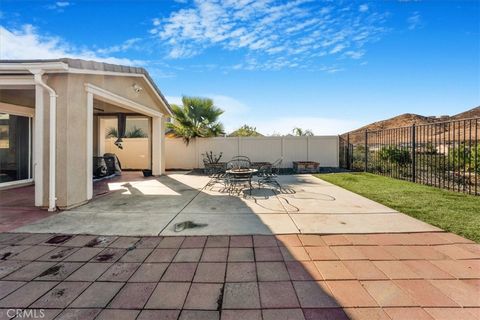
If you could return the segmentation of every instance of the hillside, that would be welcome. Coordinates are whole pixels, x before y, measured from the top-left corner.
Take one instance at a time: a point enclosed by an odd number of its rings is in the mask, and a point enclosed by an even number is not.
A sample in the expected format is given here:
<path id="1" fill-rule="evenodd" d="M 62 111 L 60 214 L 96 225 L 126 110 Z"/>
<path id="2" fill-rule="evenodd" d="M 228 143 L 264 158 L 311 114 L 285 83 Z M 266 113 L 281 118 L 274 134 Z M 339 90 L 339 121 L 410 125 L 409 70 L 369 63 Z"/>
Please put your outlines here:
<path id="1" fill-rule="evenodd" d="M 395 128 L 412 126 L 413 124 L 417 125 L 421 125 L 444 122 L 448 121 L 472 118 L 480 117 L 480 105 L 464 112 L 450 116 L 426 116 L 408 113 L 393 117 L 388 119 L 375 122 L 372 123 L 355 130 L 348 132 L 350 135 L 350 142 L 354 144 L 358 143 L 364 139 L 364 134 L 365 130 L 371 131 L 375 131 Z M 347 133 L 346 133 L 341 136 L 346 137 Z M 463 126 L 463 123 L 461 123 L 457 125 Z M 459 129 L 463 132 L 462 128 L 456 128 Z M 468 123 L 466 123 L 466 127 L 468 127 Z M 444 131 L 448 131 L 447 127 Z M 439 134 L 438 130 L 436 134 Z"/>

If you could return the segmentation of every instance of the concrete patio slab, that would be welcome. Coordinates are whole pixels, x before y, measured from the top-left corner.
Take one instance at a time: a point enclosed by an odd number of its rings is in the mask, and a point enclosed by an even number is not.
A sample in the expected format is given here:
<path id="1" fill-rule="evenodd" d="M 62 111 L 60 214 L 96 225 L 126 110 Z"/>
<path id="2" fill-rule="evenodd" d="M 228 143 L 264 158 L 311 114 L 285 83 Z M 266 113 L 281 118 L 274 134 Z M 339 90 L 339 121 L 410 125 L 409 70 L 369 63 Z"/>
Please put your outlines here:
<path id="1" fill-rule="evenodd" d="M 339 234 L 346 233 L 373 233 L 402 232 L 421 232 L 440 231 L 442 230 L 431 225 L 410 217 L 404 214 L 399 213 L 379 214 L 357 214 L 306 214 L 292 215 L 292 219 L 299 228 L 301 233 Z"/>
<path id="2" fill-rule="evenodd" d="M 226 192 L 224 184 L 218 183 L 210 186 L 208 177 L 187 172 L 175 172 L 159 177 L 144 178 L 139 174 L 129 173 L 111 180 L 105 180 L 96 185 L 97 197 L 88 204 L 71 210 L 58 213 L 47 218 L 16 229 L 16 232 L 94 234 L 115 235 L 228 235 L 263 234 L 318 233 L 326 234 L 345 233 L 371 233 L 439 231 L 439 229 L 417 220 L 370 200 L 310 175 L 286 175 L 278 177 L 282 189 L 266 186 L 259 188 L 255 181 L 251 196 L 248 189 L 238 194 Z M 187 221 L 191 221 L 203 226 L 174 232 L 174 224 Z"/>
<path id="3" fill-rule="evenodd" d="M 41 233 L 61 233 L 84 234 L 124 235 L 158 235 L 163 228 L 165 228 L 170 221 L 175 215 L 174 213 L 164 214 L 153 214 L 149 212 L 104 212 L 96 213 L 76 211 L 68 211 L 22 227 L 15 230 L 16 232 Z"/>
<path id="4" fill-rule="evenodd" d="M 140 178 L 130 179 L 128 174 L 126 179 L 108 183 L 107 187 L 109 193 L 99 197 L 87 204 L 74 209 L 75 211 L 92 212 L 141 212 L 164 213 L 177 213 L 183 209 L 200 191 L 209 181 L 208 177 L 174 173 L 160 177 L 137 180 Z"/>
<path id="5" fill-rule="evenodd" d="M 274 190 L 265 188 L 252 190 L 251 195 L 249 191 L 245 191 L 239 195 L 235 194 L 230 194 L 224 191 L 222 187 L 215 186 L 214 188 L 207 187 L 191 202 L 185 207 L 182 213 L 189 213 L 228 214 L 237 214 L 241 213 L 250 214 L 254 213 L 263 214 L 286 214 L 287 212 L 277 196 Z"/>
<path id="6" fill-rule="evenodd" d="M 292 175 L 287 176 L 280 176 L 279 181 L 282 186 L 282 193 L 277 196 L 289 213 L 325 213 L 329 214 L 356 213 L 391 213 L 396 211 L 383 205 L 354 193 L 334 185 L 310 175 Z"/>
<path id="7" fill-rule="evenodd" d="M 177 216 L 159 235 L 239 235 L 262 234 L 282 234 L 297 233 L 300 232 L 288 214 L 227 214 L 223 215 L 219 214 L 186 214 L 182 213 Z M 174 232 L 174 224 L 185 221 L 191 221 L 204 226 L 191 229 L 186 229 L 180 232 Z"/>

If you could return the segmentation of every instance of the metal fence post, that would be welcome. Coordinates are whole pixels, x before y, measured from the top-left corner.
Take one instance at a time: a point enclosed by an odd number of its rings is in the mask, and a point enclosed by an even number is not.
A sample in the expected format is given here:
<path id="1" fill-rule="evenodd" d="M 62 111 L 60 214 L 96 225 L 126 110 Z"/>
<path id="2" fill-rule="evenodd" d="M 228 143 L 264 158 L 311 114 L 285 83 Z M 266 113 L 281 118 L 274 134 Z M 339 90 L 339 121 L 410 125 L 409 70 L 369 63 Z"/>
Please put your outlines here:
<path id="1" fill-rule="evenodd" d="M 348 132 L 347 135 L 347 140 L 346 157 L 346 167 L 349 171 L 351 169 L 350 162 L 350 136 Z"/>
<path id="2" fill-rule="evenodd" d="M 368 172 L 368 130 L 365 130 L 365 172 Z"/>
<path id="3" fill-rule="evenodd" d="M 414 123 L 412 126 L 412 181 L 415 182 L 416 182 L 416 127 Z"/>

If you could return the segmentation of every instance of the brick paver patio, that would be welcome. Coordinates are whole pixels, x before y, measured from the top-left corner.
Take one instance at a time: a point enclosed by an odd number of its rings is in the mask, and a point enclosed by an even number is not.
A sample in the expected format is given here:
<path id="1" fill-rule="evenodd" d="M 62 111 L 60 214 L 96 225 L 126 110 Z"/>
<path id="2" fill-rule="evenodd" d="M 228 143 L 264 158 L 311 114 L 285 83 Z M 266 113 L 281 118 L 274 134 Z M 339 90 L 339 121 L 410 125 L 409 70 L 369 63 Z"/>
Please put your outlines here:
<path id="1" fill-rule="evenodd" d="M 15 313 L 10 309 L 25 309 L 43 313 L 43 319 L 195 319 L 250 320 L 347 319 L 480 319 L 480 245 L 453 234 L 439 233 L 392 234 L 240 236 L 177 237 L 130 237 L 0 233 L 0 319 L 7 319 Z"/>

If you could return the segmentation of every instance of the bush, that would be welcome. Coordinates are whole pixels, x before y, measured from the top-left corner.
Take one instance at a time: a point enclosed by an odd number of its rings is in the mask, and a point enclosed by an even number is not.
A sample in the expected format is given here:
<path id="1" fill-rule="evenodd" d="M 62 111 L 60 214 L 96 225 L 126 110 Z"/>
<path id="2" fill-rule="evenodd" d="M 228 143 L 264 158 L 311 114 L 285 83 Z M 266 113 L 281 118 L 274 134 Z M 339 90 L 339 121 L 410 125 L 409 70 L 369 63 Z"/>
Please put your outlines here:
<path id="1" fill-rule="evenodd" d="M 378 151 L 379 157 L 381 160 L 386 161 L 397 164 L 401 166 L 405 166 L 411 163 L 411 159 L 409 150 L 406 148 L 399 147 L 395 146 L 385 146 L 387 147 L 383 147 Z"/>
<path id="2" fill-rule="evenodd" d="M 456 147 L 449 150 L 448 155 L 448 164 L 451 170 L 457 170 L 465 168 L 468 172 L 469 171 L 480 173 L 480 144 L 475 149 L 475 146 L 469 146 L 463 143 Z M 475 159 L 477 159 L 477 163 L 475 166 Z"/>

